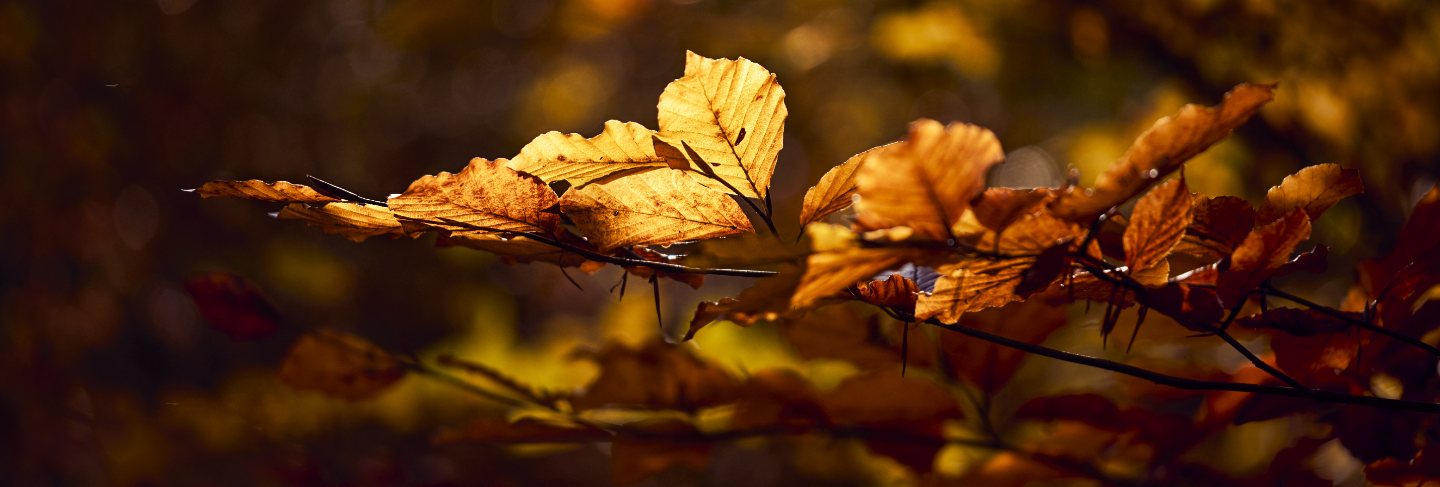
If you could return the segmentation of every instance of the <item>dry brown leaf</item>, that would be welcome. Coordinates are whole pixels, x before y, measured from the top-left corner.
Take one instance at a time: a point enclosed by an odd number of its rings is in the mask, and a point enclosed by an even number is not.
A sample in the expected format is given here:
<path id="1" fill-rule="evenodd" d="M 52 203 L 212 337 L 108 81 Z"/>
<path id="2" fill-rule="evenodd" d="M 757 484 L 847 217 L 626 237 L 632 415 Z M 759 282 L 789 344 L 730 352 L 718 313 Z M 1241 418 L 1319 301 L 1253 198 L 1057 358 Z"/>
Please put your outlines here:
<path id="1" fill-rule="evenodd" d="M 900 364 L 902 357 L 898 346 L 893 346 L 886 334 L 885 326 L 909 326 L 891 321 L 881 321 L 882 312 L 858 303 L 844 303 L 811 310 L 784 322 L 780 328 L 784 337 L 796 354 L 803 359 L 834 359 L 848 362 L 863 370 L 892 369 Z M 934 363 L 933 356 L 926 356 L 925 349 L 913 342 L 909 357 L 905 357 L 911 366 L 919 366 L 923 363 Z M 922 334 L 917 331 L 911 339 L 919 339 Z"/>
<path id="2" fill-rule="evenodd" d="M 879 306 L 888 307 L 909 311 L 913 311 L 919 290 L 914 281 L 899 274 L 892 274 L 884 281 L 879 280 L 862 283 L 856 286 L 856 294 L 862 301 Z"/>
<path id="3" fill-rule="evenodd" d="M 1031 214 L 1009 226 L 1002 234 L 988 232 L 976 245 L 977 249 L 1022 257 L 1004 258 L 975 257 L 938 266 L 939 277 L 931 293 L 919 297 L 916 308 L 916 316 L 921 319 L 934 318 L 946 323 L 955 323 L 963 313 L 999 306 L 1024 299 L 1014 291 L 1031 267 L 1037 263 L 1037 257 L 1057 245 L 1069 243 L 1066 247 L 1074 247 L 1085 232 L 1079 225 L 1058 219 L 1045 211 Z M 1035 288 L 1044 289 L 1045 285 L 1034 283 Z"/>
<path id="4" fill-rule="evenodd" d="M 1074 221 L 1089 221 L 1111 208 L 1124 202 L 1178 169 L 1191 158 L 1223 139 L 1257 112 L 1262 105 L 1273 99 L 1274 85 L 1245 83 L 1237 86 L 1228 93 L 1219 106 L 1209 108 L 1191 104 L 1181 108 L 1176 114 L 1159 120 L 1149 129 L 1139 136 L 1118 162 L 1097 178 L 1092 189 L 1073 188 L 1051 204 L 1058 216 Z"/>
<path id="5" fill-rule="evenodd" d="M 325 233 L 339 235 L 356 242 L 360 242 L 370 237 L 382 235 L 402 236 L 408 234 L 388 207 L 348 202 L 334 202 L 317 206 L 300 203 L 291 203 L 282 208 L 275 216 L 280 220 L 300 220 L 320 229 Z"/>
<path id="6" fill-rule="evenodd" d="M 1299 243 L 1309 238 L 1311 229 L 1309 218 L 1303 208 L 1296 208 L 1283 218 L 1254 228 L 1230 257 L 1230 266 L 1221 274 L 1218 284 L 1226 303 L 1231 303 L 1242 294 L 1257 286 L 1289 261 L 1291 254 Z"/>
<path id="7" fill-rule="evenodd" d="M 1054 197 L 1055 191 L 1049 188 L 1020 189 L 1016 188 L 993 187 L 985 189 L 983 193 L 971 202 L 973 212 L 976 218 L 984 227 L 997 232 L 1001 232 L 1017 219 L 1032 212 L 1039 205 Z"/>
<path id="8" fill-rule="evenodd" d="M 1285 177 L 1280 184 L 1269 189 L 1266 195 L 1266 200 L 1258 212 L 1258 223 L 1267 223 L 1283 217 L 1291 211 L 1297 208 L 1303 209 L 1312 221 L 1316 220 L 1323 212 L 1342 199 L 1363 192 L 1363 186 L 1357 170 L 1346 169 L 1337 164 L 1320 164 L 1307 167 L 1292 175 Z"/>
<path id="9" fill-rule="evenodd" d="M 301 336 L 289 351 L 279 372 L 279 378 L 287 384 L 298 389 L 312 390 L 352 401 L 362 400 L 375 396 L 403 377 L 406 369 L 387 352 L 363 338 L 333 330 L 322 329 L 310 332 Z"/>
<path id="10" fill-rule="evenodd" d="M 910 260 L 915 251 L 895 248 L 862 248 L 853 248 L 812 254 L 807 260 L 805 273 L 791 300 L 791 307 L 796 310 L 811 306 L 820 299 L 834 295 L 858 282 L 866 280 L 886 270 L 894 269 L 903 263 Z"/>
<path id="11" fill-rule="evenodd" d="M 692 147 L 716 175 L 735 189 L 741 196 L 765 199 L 768 189 L 783 142 L 784 121 L 788 113 L 784 103 L 785 94 L 774 75 L 758 64 L 743 58 L 737 60 L 708 58 L 687 51 L 685 75 L 668 85 L 660 97 L 658 107 L 659 137 L 674 148 L 680 148 L 683 142 Z M 720 191 L 729 191 L 717 181 L 702 178 L 701 183 Z M 691 160 L 694 170 L 705 172 L 700 162 Z"/>
<path id="12" fill-rule="evenodd" d="M 618 172 L 668 167 L 685 168 L 689 164 L 682 158 L 676 159 L 666 151 L 657 152 L 653 139 L 655 133 L 637 122 L 606 121 L 602 133 L 588 139 L 578 134 L 564 134 L 554 131 L 540 135 L 524 147 L 507 165 L 512 169 L 533 175 L 547 182 L 561 180 L 569 181 L 575 188 Z"/>
<path id="13" fill-rule="evenodd" d="M 861 166 L 856 175 L 857 192 L 861 197 L 856 204 L 858 227 L 865 229 L 881 229 L 902 226 L 910 227 L 922 238 L 942 240 L 950 237 L 955 224 L 960 222 L 971 200 L 982 192 L 986 171 L 1004 158 L 999 142 L 989 130 L 977 126 L 957 123 L 945 127 L 933 120 L 924 119 L 911 123 L 908 139 L 871 157 Z"/>
<path id="14" fill-rule="evenodd" d="M 597 266 L 603 266 L 603 264 L 588 260 L 576 253 L 520 235 L 508 236 L 484 232 L 472 231 L 468 232 L 457 232 L 441 236 L 437 241 L 437 246 L 461 246 L 489 252 L 500 257 L 506 262 L 517 263 L 544 262 L 569 267 L 586 266 L 587 263 Z M 588 247 L 588 243 L 572 237 L 568 244 L 584 248 Z"/>
<path id="15" fill-rule="evenodd" d="M 810 188 L 804 197 L 800 220 L 801 226 L 820 220 L 851 205 L 857 189 L 855 178 L 856 173 L 864 162 L 886 149 L 897 145 L 893 143 L 869 149 L 853 156 L 841 164 L 832 168 L 823 175 L 816 185 Z"/>
<path id="16" fill-rule="evenodd" d="M 1177 178 L 1153 189 L 1137 202 L 1122 239 L 1127 264 L 1133 273 L 1143 272 L 1161 264 L 1182 238 L 1194 215 L 1194 198 L 1188 190 L 1183 178 Z"/>
<path id="17" fill-rule="evenodd" d="M 664 245 L 683 241 L 722 237 L 753 231 L 753 226 L 737 202 L 725 194 L 710 190 L 685 171 L 666 169 L 657 169 L 634 174 L 616 175 L 567 192 L 560 201 L 562 211 L 571 218 L 591 243 L 606 252 L 619 247 L 639 245 Z"/>
<path id="18" fill-rule="evenodd" d="M 225 196 L 272 202 L 297 203 L 310 203 L 315 204 L 340 201 L 336 198 L 324 195 L 307 186 L 281 181 L 270 183 L 260 180 L 253 179 L 241 181 L 227 180 L 208 181 L 193 191 L 205 198 Z"/>
<path id="19" fill-rule="evenodd" d="M 1181 243 L 1176 246 L 1173 251 L 1202 258 L 1217 259 L 1229 256 L 1254 227 L 1256 220 L 1256 211 L 1246 200 L 1232 196 L 1221 196 L 1216 198 L 1197 197 L 1194 207 L 1192 220 Z"/>
<path id="20" fill-rule="evenodd" d="M 388 205 L 398 218 L 417 221 L 433 227 L 458 231 L 525 232 L 553 233 L 559 227 L 560 217 L 552 212 L 558 200 L 554 192 L 540 179 L 508 168 L 504 159 L 490 160 L 475 158 L 457 174 L 445 172 L 415 180 L 403 193 L 388 200 Z"/>

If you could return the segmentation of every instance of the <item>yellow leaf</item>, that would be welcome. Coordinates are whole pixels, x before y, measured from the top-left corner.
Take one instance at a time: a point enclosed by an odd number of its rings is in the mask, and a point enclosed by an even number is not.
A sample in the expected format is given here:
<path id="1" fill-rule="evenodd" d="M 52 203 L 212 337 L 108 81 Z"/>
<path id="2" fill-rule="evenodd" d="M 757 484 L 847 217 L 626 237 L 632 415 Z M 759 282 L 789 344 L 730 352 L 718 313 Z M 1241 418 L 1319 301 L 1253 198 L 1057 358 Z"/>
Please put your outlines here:
<path id="1" fill-rule="evenodd" d="M 545 181 L 567 180 L 576 188 L 617 172 L 666 167 L 685 168 L 689 163 L 677 153 L 657 152 L 654 140 L 654 132 L 637 123 L 611 120 L 606 122 L 603 132 L 589 140 L 578 134 L 564 134 L 553 131 L 541 135 L 521 149 L 520 153 L 507 164 L 512 169 L 533 175 Z"/>
<path id="2" fill-rule="evenodd" d="M 1015 257 L 999 257 L 977 256 L 938 266 L 939 276 L 930 295 L 921 294 L 916 303 L 916 317 L 923 319 L 933 317 L 947 323 L 957 322 L 963 313 L 1001 306 L 1024 298 L 1014 291 L 1026 275 L 1026 271 L 1039 261 L 1038 257 L 1048 249 L 1071 242 L 1067 247 L 1074 247 L 1085 233 L 1080 226 L 1059 219 L 1047 212 L 1042 211 L 1030 214 L 1012 224 L 1002 233 L 988 233 L 974 246 L 979 250 Z M 1092 244 L 1091 254 L 1097 254 Z"/>
<path id="3" fill-rule="evenodd" d="M 223 180 L 206 182 L 194 191 L 205 198 L 221 196 L 235 197 L 270 202 L 301 203 L 323 203 L 339 201 L 338 199 L 324 195 L 307 186 L 281 181 L 270 183 L 259 180 L 252 179 L 243 181 L 233 181 Z"/>
<path id="4" fill-rule="evenodd" d="M 320 229 L 325 233 L 343 236 L 353 241 L 359 242 L 369 237 L 388 234 L 398 236 L 407 234 L 390 210 L 386 207 L 346 202 L 334 202 L 317 206 L 300 203 L 291 203 L 280 210 L 275 216 L 280 219 L 300 220 Z"/>
<path id="5" fill-rule="evenodd" d="M 1220 105 L 1212 108 L 1191 104 L 1183 107 L 1174 115 L 1159 120 L 1149 129 L 1138 137 L 1122 157 L 1108 170 L 1097 178 L 1093 189 L 1072 188 L 1053 203 L 1052 207 L 1058 216 L 1075 221 L 1089 221 L 1110 208 L 1119 205 L 1181 167 L 1184 163 L 1227 136 L 1257 112 L 1261 106 L 1273 98 L 1274 85 L 1250 84 L 1240 84 L 1230 91 Z"/>
<path id="6" fill-rule="evenodd" d="M 1280 185 L 1273 187 L 1267 192 L 1265 202 L 1258 212 L 1257 223 L 1265 223 L 1280 219 L 1296 208 L 1303 209 L 1312 221 L 1318 218 L 1322 213 L 1341 199 L 1363 192 L 1363 185 L 1356 170 L 1343 168 L 1337 164 L 1322 164 L 1307 167 L 1294 174 L 1284 178 Z"/>
<path id="7" fill-rule="evenodd" d="M 457 174 L 442 172 L 437 175 L 423 177 L 413 182 L 405 192 L 389 199 L 388 204 L 397 217 L 417 221 L 437 228 L 465 231 L 482 230 L 496 232 L 532 232 L 551 233 L 558 228 L 560 217 L 551 211 L 559 199 L 554 192 L 539 179 L 508 168 L 504 159 L 490 160 L 475 158 Z"/>
<path id="8" fill-rule="evenodd" d="M 806 228 L 817 250 L 808 257 L 804 274 L 790 301 L 792 309 L 807 308 L 820 299 L 833 295 L 861 281 L 868 281 L 870 277 L 910 260 L 915 250 L 899 248 L 863 248 L 853 244 L 843 244 L 841 235 L 847 232 L 840 226 L 821 223 L 815 223 Z M 849 232 L 850 242 L 855 240 L 854 234 Z"/>
<path id="9" fill-rule="evenodd" d="M 736 60 L 707 58 L 687 51 L 685 75 L 668 85 L 660 97 L 658 107 L 659 137 L 675 148 L 681 148 L 683 142 L 691 146 L 704 162 L 691 160 L 695 170 L 704 172 L 708 169 L 742 196 L 765 199 L 783 141 L 784 122 L 788 112 L 784 103 L 785 94 L 774 75 L 758 64 L 743 58 Z M 701 180 L 703 184 L 723 191 L 727 190 L 719 181 Z"/>
<path id="10" fill-rule="evenodd" d="M 1183 179 L 1176 178 L 1152 190 L 1138 201 L 1122 237 L 1122 242 L 1127 265 L 1135 272 L 1151 269 L 1164 261 L 1171 251 L 1181 240 L 1194 215 L 1194 198 L 1188 190 Z"/>
<path id="11" fill-rule="evenodd" d="M 857 203 L 857 225 L 867 230 L 909 225 L 921 237 L 942 240 L 951 237 L 953 226 L 960 222 L 971 200 L 982 191 L 986 172 L 993 165 L 1002 161 L 1004 156 L 998 141 L 989 130 L 976 126 L 956 123 L 946 126 L 932 120 L 922 119 L 911 124 L 907 140 L 878 153 L 861 165 L 856 176 L 857 191 L 861 197 Z"/>
<path id="12" fill-rule="evenodd" d="M 753 231 L 753 226 L 738 204 L 729 196 L 706 188 L 685 171 L 666 169 L 655 169 L 636 174 L 618 175 L 567 192 L 560 201 L 562 211 L 572 219 L 589 241 L 603 251 L 625 246 L 659 244 L 663 245 L 682 241 L 721 237 Z"/>
<path id="13" fill-rule="evenodd" d="M 841 164 L 832 168 L 823 175 L 816 185 L 810 188 L 804 197 L 800 220 L 802 226 L 821 219 L 850 206 L 856 191 L 855 174 L 863 163 L 880 152 L 895 145 L 893 143 L 869 149 L 853 156 Z"/>

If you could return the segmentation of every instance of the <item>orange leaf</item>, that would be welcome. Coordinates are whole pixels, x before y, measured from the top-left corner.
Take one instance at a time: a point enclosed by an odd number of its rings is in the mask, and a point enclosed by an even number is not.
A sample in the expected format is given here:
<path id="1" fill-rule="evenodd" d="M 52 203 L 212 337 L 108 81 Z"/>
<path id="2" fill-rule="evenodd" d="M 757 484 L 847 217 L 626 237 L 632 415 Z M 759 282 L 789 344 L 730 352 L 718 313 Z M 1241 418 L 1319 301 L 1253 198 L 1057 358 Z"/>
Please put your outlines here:
<path id="1" fill-rule="evenodd" d="M 930 295 L 920 295 L 916 309 L 917 318 L 936 318 L 945 323 L 954 323 L 963 313 L 1000 306 L 1023 299 L 1015 290 L 1025 279 L 1029 270 L 1036 265 L 1039 256 L 1049 251 L 1051 258 L 1060 257 L 1062 270 L 1064 253 L 1058 253 L 1052 248 L 1058 244 L 1069 250 L 1084 233 L 1078 225 L 1057 219 L 1046 211 L 1031 214 L 1009 226 L 1002 234 L 986 233 L 975 246 L 978 250 L 998 252 L 1003 255 L 1020 256 L 1003 258 L 976 257 L 937 266 L 940 275 Z M 1045 273 L 1049 278 L 1031 273 L 1033 282 L 1027 283 L 1027 289 L 1043 289 L 1061 273 Z M 1054 261 L 1045 263 L 1053 267 Z"/>
<path id="2" fill-rule="evenodd" d="M 441 236 L 437 241 L 437 246 L 461 246 L 489 252 L 500 257 L 506 262 L 519 263 L 544 262 L 567 267 L 585 266 L 587 264 L 603 266 L 602 264 L 588 260 L 574 252 L 563 249 L 520 235 L 509 236 L 477 231 L 456 232 Z M 584 248 L 589 247 L 588 243 L 575 237 L 566 238 L 559 236 L 570 245 Z"/>
<path id="3" fill-rule="evenodd" d="M 1295 209 L 1303 209 L 1313 222 L 1326 210 L 1341 199 L 1363 192 L 1363 185 L 1357 171 L 1353 169 L 1346 169 L 1337 164 L 1321 164 L 1307 167 L 1292 175 L 1285 177 L 1281 184 L 1270 189 L 1266 195 L 1266 200 L 1258 212 L 1258 222 L 1265 223 L 1281 218 Z"/>
<path id="4" fill-rule="evenodd" d="M 995 392 L 1008 383 L 1026 355 L 1025 352 L 955 333 L 940 333 L 939 337 L 942 350 L 955 375 L 986 391 Z M 1065 307 L 1040 295 L 1025 301 L 1002 307 L 964 314 L 957 325 L 974 328 L 1032 344 L 1041 343 L 1051 334 L 1067 323 Z"/>
<path id="5" fill-rule="evenodd" d="M 370 237 L 384 235 L 400 236 L 408 234 L 388 207 L 348 202 L 334 202 L 316 206 L 300 203 L 291 203 L 282 208 L 275 216 L 280 220 L 300 220 L 318 228 L 325 233 L 339 235 L 356 242 L 362 241 Z"/>
<path id="6" fill-rule="evenodd" d="M 280 380 L 297 389 L 312 390 L 352 401 L 366 399 L 379 394 L 404 376 L 405 368 L 387 352 L 365 339 L 339 331 L 323 329 L 310 332 L 301 336 L 288 353 L 279 373 Z"/>
<path id="7" fill-rule="evenodd" d="M 978 221 L 987 228 L 999 233 L 1020 217 L 1033 212 L 1037 206 L 1054 197 L 1055 191 L 1049 188 L 1022 189 L 998 187 L 988 188 L 970 204 Z"/>
<path id="8" fill-rule="evenodd" d="M 860 299 L 873 305 L 896 308 L 903 310 L 913 310 L 917 297 L 918 289 L 914 281 L 899 274 L 891 274 L 885 281 L 878 280 L 861 283 L 856 286 L 856 292 Z"/>
<path id="9" fill-rule="evenodd" d="M 577 356 L 592 360 L 600 366 L 600 374 L 581 394 L 572 401 L 577 409 L 591 409 L 609 406 L 630 406 L 691 411 L 733 401 L 738 381 L 724 370 L 700 359 L 685 348 L 655 340 L 634 348 L 611 342 L 597 352 L 579 352 Z"/>
<path id="10" fill-rule="evenodd" d="M 1172 180 L 1152 190 L 1138 201 L 1130 218 L 1123 237 L 1123 244 L 1127 264 L 1134 273 L 1155 267 L 1164 260 L 1183 236 L 1193 217 L 1193 198 L 1182 179 Z"/>
<path id="11" fill-rule="evenodd" d="M 1118 162 L 1097 178 L 1094 187 L 1089 189 L 1072 188 L 1052 204 L 1058 216 L 1075 221 L 1089 221 L 1112 207 L 1119 205 L 1181 167 L 1187 161 L 1227 136 L 1257 112 L 1261 106 L 1272 99 L 1274 85 L 1240 84 L 1230 91 L 1220 105 L 1210 108 L 1188 104 L 1172 116 L 1157 121 L 1150 129 L 1140 135 Z"/>
<path id="12" fill-rule="evenodd" d="M 955 224 L 960 221 L 971 200 L 982 191 L 987 170 L 1004 159 L 999 142 L 989 130 L 976 126 L 957 123 L 945 126 L 933 120 L 921 119 L 911 124 L 908 138 L 873 156 L 862 165 L 856 175 L 857 192 L 861 197 L 857 203 L 857 226 L 863 229 L 881 229 L 902 226 L 910 227 L 921 237 L 936 240 L 943 240 L 950 237 Z"/>
<path id="13" fill-rule="evenodd" d="M 753 226 L 737 202 L 728 196 L 705 187 L 684 170 L 658 169 L 638 173 L 612 176 L 583 187 L 568 191 L 560 201 L 562 211 L 572 219 L 589 241 L 604 251 L 635 245 L 664 245 L 684 241 L 727 236 L 753 231 Z"/>
<path id="14" fill-rule="evenodd" d="M 551 212 L 557 202 L 556 194 L 538 178 L 517 172 L 507 167 L 505 159 L 489 160 L 474 157 L 457 175 L 445 172 L 432 176 L 425 176 L 413 182 L 403 193 L 388 200 L 388 205 L 397 217 L 418 221 L 439 228 L 464 231 L 469 230 L 553 233 L 559 226 L 559 216 Z"/>
<path id="15" fill-rule="evenodd" d="M 869 149 L 853 156 L 841 164 L 832 168 L 824 174 L 818 182 L 807 191 L 803 201 L 800 220 L 802 226 L 821 219 L 850 206 L 857 189 L 855 178 L 856 173 L 865 161 L 871 159 L 882 151 L 897 145 L 893 143 Z"/>
<path id="16" fill-rule="evenodd" d="M 1222 273 L 1218 282 L 1227 303 L 1233 303 L 1238 296 L 1250 290 L 1273 275 L 1275 271 L 1288 262 L 1296 246 L 1309 237 L 1311 228 L 1309 218 L 1303 209 L 1296 208 L 1282 219 L 1254 228 L 1232 255 L 1229 268 Z"/>
<path id="17" fill-rule="evenodd" d="M 1192 221 L 1186 231 L 1186 237 L 1173 251 L 1204 258 L 1219 259 L 1230 255 L 1254 227 L 1256 220 L 1256 212 L 1246 200 L 1232 196 L 1222 196 L 1213 198 L 1200 197 L 1195 201 Z"/>
<path id="18" fill-rule="evenodd" d="M 340 201 L 338 199 L 324 195 L 307 186 L 281 181 L 270 183 L 254 179 L 242 181 L 235 181 L 223 180 L 206 182 L 194 191 L 204 198 L 222 196 L 235 197 L 270 202 L 299 203 L 323 203 Z"/>
<path id="19" fill-rule="evenodd" d="M 569 181 L 575 188 L 618 172 L 670 167 L 685 168 L 689 164 L 682 158 L 673 158 L 668 151 L 657 151 L 653 140 L 654 132 L 637 123 L 611 120 L 605 123 L 603 132 L 588 139 L 578 134 L 564 134 L 554 131 L 540 135 L 526 145 L 508 165 L 512 169 L 533 175 L 547 182 L 561 180 Z"/>
<path id="20" fill-rule="evenodd" d="M 791 309 L 799 309 L 809 307 L 822 298 L 834 295 L 862 281 L 866 281 L 870 278 L 884 271 L 893 269 L 910 260 L 914 251 L 909 249 L 891 248 L 868 248 L 854 247 L 838 250 L 814 253 L 807 258 L 805 272 L 799 285 L 791 298 Z"/>

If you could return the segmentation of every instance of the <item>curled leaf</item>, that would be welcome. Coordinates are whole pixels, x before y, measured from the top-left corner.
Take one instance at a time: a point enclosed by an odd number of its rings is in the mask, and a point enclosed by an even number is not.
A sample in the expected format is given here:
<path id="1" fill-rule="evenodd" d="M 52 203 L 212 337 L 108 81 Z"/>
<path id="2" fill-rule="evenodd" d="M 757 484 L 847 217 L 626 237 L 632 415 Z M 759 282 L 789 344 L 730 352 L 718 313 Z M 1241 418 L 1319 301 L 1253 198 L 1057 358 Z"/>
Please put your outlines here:
<path id="1" fill-rule="evenodd" d="M 1303 209 L 1312 221 L 1316 220 L 1323 212 L 1342 199 L 1363 192 L 1363 186 L 1357 170 L 1346 169 L 1337 164 L 1321 164 L 1307 167 L 1292 175 L 1285 177 L 1281 183 L 1267 191 L 1265 202 L 1258 212 L 1258 221 L 1262 223 L 1273 221 L 1283 217 L 1295 209 Z"/>
<path id="2" fill-rule="evenodd" d="M 841 164 L 832 168 L 824 174 L 818 182 L 808 190 L 803 201 L 800 220 L 802 226 L 822 219 L 850 206 L 857 190 L 855 176 L 862 163 L 894 145 L 893 143 L 869 149 L 853 156 Z"/>
<path id="3" fill-rule="evenodd" d="M 860 283 L 856 287 L 856 294 L 862 301 L 879 306 L 888 307 L 904 310 L 913 311 L 917 297 L 918 289 L 914 281 L 897 273 L 891 275 L 883 281 L 878 280 Z"/>
<path id="4" fill-rule="evenodd" d="M 657 152 L 653 139 L 654 132 L 637 123 L 611 120 L 606 122 L 601 133 L 588 139 L 578 134 L 564 134 L 553 131 L 538 136 L 523 148 L 515 158 L 509 161 L 508 166 L 515 170 L 533 175 L 547 182 L 561 180 L 569 181 L 575 188 L 618 172 L 668 167 L 683 168 L 688 164 L 683 158 L 677 159 L 664 150 Z"/>
<path id="5" fill-rule="evenodd" d="M 1123 203 L 1179 168 L 1190 159 L 1224 138 L 1255 114 L 1261 106 L 1273 99 L 1274 85 L 1254 84 L 1245 83 L 1234 87 L 1218 106 L 1209 108 L 1196 105 L 1187 105 L 1175 114 L 1157 121 L 1152 127 L 1139 136 L 1119 161 L 1097 178 L 1092 189 L 1073 188 L 1051 204 L 1058 216 L 1075 221 L 1090 221 L 1110 208 Z"/>
<path id="6" fill-rule="evenodd" d="M 455 174 L 444 172 L 415 180 L 403 193 L 388 200 L 388 205 L 397 217 L 444 229 L 464 231 L 519 232 L 551 233 L 559 227 L 560 217 L 551 211 L 558 200 L 553 190 L 538 178 L 507 168 L 505 159 L 489 160 L 474 157 L 463 170 Z"/>
<path id="7" fill-rule="evenodd" d="M 861 197 L 857 204 L 857 226 L 863 229 L 881 229 L 902 226 L 911 227 L 920 238 L 943 240 L 952 236 L 954 226 L 961 221 L 971 200 L 982 192 L 986 170 L 1003 160 L 1004 154 L 996 137 L 988 130 L 977 126 L 957 123 L 944 126 L 934 120 L 922 119 L 911 124 L 908 139 L 874 155 L 862 165 L 856 175 L 857 192 Z"/>
<path id="8" fill-rule="evenodd" d="M 271 183 L 254 179 L 241 181 L 221 180 L 207 182 L 192 191 L 205 198 L 225 196 L 272 202 L 295 203 L 309 203 L 316 204 L 340 201 L 339 199 L 325 195 L 308 186 L 279 181 Z"/>

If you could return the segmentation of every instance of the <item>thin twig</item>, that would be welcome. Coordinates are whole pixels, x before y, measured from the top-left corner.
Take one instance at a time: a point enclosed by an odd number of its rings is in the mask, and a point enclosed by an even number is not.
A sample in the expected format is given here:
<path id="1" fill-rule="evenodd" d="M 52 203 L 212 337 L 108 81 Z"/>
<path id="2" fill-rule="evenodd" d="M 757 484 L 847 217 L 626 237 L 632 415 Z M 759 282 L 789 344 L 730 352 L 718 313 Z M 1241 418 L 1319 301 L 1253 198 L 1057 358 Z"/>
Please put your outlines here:
<path id="1" fill-rule="evenodd" d="M 1280 290 L 1268 285 L 1264 285 L 1259 292 L 1288 300 L 1306 307 L 1310 309 L 1343 321 L 1364 329 L 1387 336 L 1396 340 L 1419 348 L 1435 356 L 1440 357 L 1440 350 L 1433 346 L 1420 340 L 1374 324 L 1363 320 L 1357 320 L 1340 311 L 1308 300 L 1302 297 Z"/>

